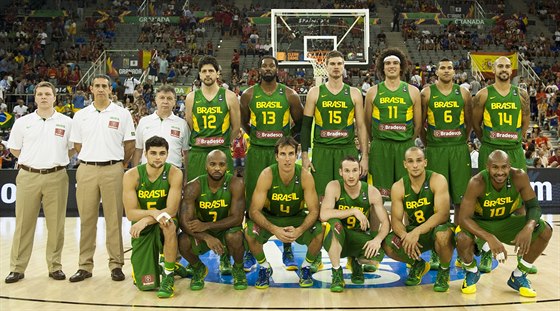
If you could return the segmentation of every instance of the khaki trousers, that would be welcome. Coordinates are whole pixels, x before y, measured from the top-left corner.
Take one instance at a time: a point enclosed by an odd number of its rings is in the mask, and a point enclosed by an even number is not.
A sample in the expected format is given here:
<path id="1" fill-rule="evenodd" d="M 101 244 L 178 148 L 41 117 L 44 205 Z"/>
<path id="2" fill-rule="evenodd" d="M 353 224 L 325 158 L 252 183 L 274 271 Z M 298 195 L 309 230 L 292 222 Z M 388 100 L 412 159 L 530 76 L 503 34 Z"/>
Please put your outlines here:
<path id="1" fill-rule="evenodd" d="M 102 199 L 102 204 L 105 221 L 105 228 L 106 246 L 109 257 L 109 269 L 120 268 L 124 265 L 122 230 L 123 205 L 122 200 L 122 183 L 124 172 L 121 162 L 115 164 L 106 166 L 100 166 L 81 164 L 78 169 L 76 175 L 77 184 L 76 195 L 77 204 L 80 217 L 80 243 L 79 268 L 91 272 L 93 269 L 93 258 L 96 246 L 97 227 L 100 199 Z"/>
<path id="2" fill-rule="evenodd" d="M 34 173 L 23 170 L 19 170 L 16 180 L 17 189 L 16 198 L 16 227 L 13 239 L 10 261 L 10 272 L 23 273 L 27 268 L 32 251 L 37 220 L 42 205 L 46 221 L 47 232 L 46 260 L 49 273 L 62 269 L 61 260 L 61 255 L 64 242 L 64 231 L 68 193 L 68 176 L 65 169 L 53 173 L 47 174 Z"/>

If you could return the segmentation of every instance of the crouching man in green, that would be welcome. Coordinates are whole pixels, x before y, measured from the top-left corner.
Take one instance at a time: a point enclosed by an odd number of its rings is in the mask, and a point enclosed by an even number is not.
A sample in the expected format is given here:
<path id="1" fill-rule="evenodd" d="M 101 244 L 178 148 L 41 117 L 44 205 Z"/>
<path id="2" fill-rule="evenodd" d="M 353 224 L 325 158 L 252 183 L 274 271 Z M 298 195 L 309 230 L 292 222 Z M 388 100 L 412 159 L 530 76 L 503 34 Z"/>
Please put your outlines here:
<path id="1" fill-rule="evenodd" d="M 476 284 L 480 277 L 480 269 L 473 258 L 475 250 L 475 236 L 483 242 L 487 242 L 494 257 L 500 262 L 505 262 L 508 255 L 503 243 L 514 245 L 518 258 L 517 268 L 513 272 L 506 283 L 524 297 L 536 297 L 536 292 L 527 278 L 527 274 L 533 266 L 534 261 L 540 256 L 546 247 L 552 235 L 552 228 L 548 223 L 541 219 L 541 210 L 527 173 L 521 169 L 512 168 L 509 155 L 501 150 L 495 150 L 489 154 L 486 168 L 471 178 L 461 205 L 457 237 L 457 251 L 462 260 L 465 271 L 465 277 L 462 287 L 463 294 L 471 294 L 476 292 Z M 523 201 L 527 210 L 526 215 L 515 215 L 514 211 L 521 207 Z"/>
<path id="2" fill-rule="evenodd" d="M 181 254 L 189 262 L 193 269 L 193 275 L 190 285 L 190 290 L 200 290 L 204 288 L 204 280 L 209 270 L 201 261 L 199 256 L 211 250 L 221 256 L 225 253 L 232 255 L 234 260 L 234 265 L 232 270 L 234 290 L 243 290 L 247 288 L 247 282 L 245 273 L 243 269 L 243 252 L 244 254 L 242 224 L 245 207 L 244 185 L 242 179 L 226 172 L 228 167 L 226 154 L 217 148 L 208 154 L 206 160 L 206 168 L 207 174 L 199 176 L 186 185 L 184 197 L 180 212 L 180 223 L 182 232 L 179 236 L 179 249 Z M 229 255 L 224 260 L 230 261 Z"/>
<path id="3" fill-rule="evenodd" d="M 174 272 L 183 277 L 187 276 L 185 268 L 175 263 L 177 255 L 177 219 L 175 218 L 181 198 L 181 191 L 183 176 L 181 170 L 166 162 L 169 145 L 163 137 L 153 136 L 145 142 L 145 154 L 147 163 L 138 166 L 126 172 L 123 179 L 123 201 L 127 218 L 133 223 L 130 230 L 132 249 L 131 261 L 133 269 L 133 277 L 135 285 L 141 290 L 150 290 L 160 287 L 157 296 L 161 298 L 168 298 L 173 296 L 174 290 Z M 163 277 L 160 283 L 160 275 L 159 256 L 163 249 L 164 261 Z"/>
<path id="4" fill-rule="evenodd" d="M 339 258 L 348 256 L 351 263 L 352 274 L 351 281 L 355 284 L 361 284 L 365 283 L 362 264 L 368 264 L 375 267 L 384 258 L 384 252 L 381 246 L 390 229 L 390 222 L 386 211 L 383 206 L 383 202 L 380 192 L 374 187 L 360 180 L 360 168 L 359 161 L 350 155 L 342 160 L 339 173 L 343 181 L 334 180 L 327 184 L 320 214 L 322 221 L 327 222 L 323 244 L 329 255 L 332 265 L 332 279 L 330 291 L 335 292 L 342 292 L 345 286 L 342 269 Z M 375 223 L 375 217 L 380 220 L 381 228 L 369 228 L 370 224 Z"/>
<path id="5" fill-rule="evenodd" d="M 449 268 L 453 250 L 454 226 L 449 222 L 450 200 L 447 181 L 443 175 L 425 169 L 427 164 L 424 152 L 419 147 L 411 147 L 405 152 L 404 163 L 407 174 L 393 185 L 391 191 L 391 209 L 392 213 L 391 222 L 393 232 L 389 234 L 385 240 L 385 250 L 388 256 L 398 261 L 405 262 L 411 266 L 405 285 L 412 286 L 420 284 L 423 276 L 430 270 L 430 264 L 420 258 L 421 253 L 430 250 L 434 250 L 441 260 L 433 290 L 437 292 L 446 292 L 449 288 Z M 406 227 L 403 222 L 405 216 L 410 224 Z"/>
<path id="6" fill-rule="evenodd" d="M 313 285 L 311 265 L 319 254 L 322 246 L 323 228 L 318 220 L 319 212 L 319 205 L 313 177 L 309 171 L 302 169 L 301 165 L 296 164 L 298 143 L 292 137 L 284 136 L 278 140 L 275 146 L 275 156 L 277 163 L 265 168 L 260 175 L 252 199 L 249 212 L 250 216 L 245 233 L 246 239 L 250 249 L 260 266 L 258 277 L 255 287 L 259 289 L 264 289 L 269 287 L 272 269 L 266 259 L 262 246 L 274 235 L 285 244 L 295 242 L 308 246 L 306 257 L 299 270 L 299 286 L 304 287 L 309 287 Z M 307 214 L 305 209 L 307 205 Z"/>

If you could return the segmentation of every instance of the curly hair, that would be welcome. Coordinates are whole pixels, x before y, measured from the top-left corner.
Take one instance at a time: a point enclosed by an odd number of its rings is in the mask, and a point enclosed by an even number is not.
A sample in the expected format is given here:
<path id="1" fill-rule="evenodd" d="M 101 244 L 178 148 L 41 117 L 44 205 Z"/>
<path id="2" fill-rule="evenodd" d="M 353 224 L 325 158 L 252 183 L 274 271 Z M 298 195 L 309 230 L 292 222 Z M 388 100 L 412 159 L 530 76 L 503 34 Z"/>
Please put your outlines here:
<path id="1" fill-rule="evenodd" d="M 383 60 L 389 55 L 393 55 L 397 56 L 400 60 L 400 73 L 401 77 L 407 73 L 408 69 L 408 63 L 407 58 L 403 51 L 397 48 L 387 48 L 382 51 L 379 55 L 376 60 L 376 68 L 378 76 L 383 80 L 385 79 L 384 64 Z"/>

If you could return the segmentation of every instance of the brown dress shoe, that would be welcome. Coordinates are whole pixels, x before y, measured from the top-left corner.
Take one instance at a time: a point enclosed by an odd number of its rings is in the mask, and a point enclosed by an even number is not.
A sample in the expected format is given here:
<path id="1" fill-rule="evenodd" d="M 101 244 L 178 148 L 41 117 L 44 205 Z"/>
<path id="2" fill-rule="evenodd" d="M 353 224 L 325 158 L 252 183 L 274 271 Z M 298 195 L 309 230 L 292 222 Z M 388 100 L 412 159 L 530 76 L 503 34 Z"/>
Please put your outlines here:
<path id="1" fill-rule="evenodd" d="M 49 277 L 53 278 L 55 280 L 63 280 L 67 277 L 66 276 L 62 270 L 56 270 L 58 271 L 51 272 L 49 273 Z"/>
<path id="2" fill-rule="evenodd" d="M 69 281 L 72 282 L 79 282 L 85 280 L 86 278 L 90 278 L 92 277 L 92 273 L 82 269 L 79 269 L 75 274 L 70 277 Z"/>
<path id="3" fill-rule="evenodd" d="M 8 276 L 5 279 L 5 283 L 13 283 L 17 282 L 22 279 L 24 278 L 24 273 L 12 272 L 10 272 Z"/>
<path id="4" fill-rule="evenodd" d="M 122 281 L 125 279 L 125 275 L 123 273 L 121 268 L 114 268 L 111 272 L 111 277 L 113 281 Z"/>

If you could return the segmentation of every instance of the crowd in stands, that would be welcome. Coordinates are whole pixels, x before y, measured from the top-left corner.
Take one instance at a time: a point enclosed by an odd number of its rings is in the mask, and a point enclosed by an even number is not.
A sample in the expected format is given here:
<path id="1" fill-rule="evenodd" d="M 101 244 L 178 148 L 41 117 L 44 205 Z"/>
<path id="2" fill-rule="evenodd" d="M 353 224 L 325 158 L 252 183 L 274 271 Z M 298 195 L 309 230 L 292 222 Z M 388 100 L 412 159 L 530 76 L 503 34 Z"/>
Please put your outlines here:
<path id="1" fill-rule="evenodd" d="M 135 15 L 142 1 L 124 1 L 114 0 L 99 8 L 110 16 L 105 18 L 75 14 L 47 19 L 17 17 L 31 13 L 26 4 L 13 3 L 0 21 L 0 112 L 6 111 L 17 116 L 34 111 L 33 95 L 35 83 L 45 80 L 59 86 L 70 86 L 59 92 L 56 110 L 70 116 L 78 109 L 90 104 L 92 99 L 86 88 L 75 87 L 83 75 L 78 64 L 81 61 L 93 61 L 115 41 L 118 16 L 130 12 Z M 233 5 L 231 1 L 214 1 L 203 22 L 193 12 L 204 10 L 198 2 L 185 9 L 175 1 L 156 0 L 147 9 L 150 16 L 180 16 L 179 24 L 168 24 L 156 21 L 143 23 L 137 40 L 139 44 L 149 44 L 157 53 L 148 66 L 148 79 L 142 83 L 136 79 L 117 78 L 113 85 L 114 101 L 131 111 L 135 122 L 154 111 L 153 98 L 155 85 L 161 83 L 184 86 L 188 76 L 196 76 L 196 64 L 202 55 L 215 55 L 219 48 L 210 38 L 210 31 L 218 31 L 220 38 L 231 36 L 239 39 L 240 46 L 232 52 L 231 78 L 222 84 L 240 95 L 244 89 L 258 83 L 260 76 L 254 63 L 241 61 L 249 55 L 258 58 L 271 53 L 270 36 L 267 30 L 251 22 L 250 16 L 270 10 L 257 2 L 241 9 Z M 419 51 L 483 50 L 491 45 L 520 53 L 541 79 L 541 83 L 518 81 L 530 94 L 532 119 L 541 131 L 557 135 L 560 115 L 557 93 L 560 86 L 560 62 L 551 63 L 543 61 L 541 57 L 558 57 L 560 50 L 560 29 L 552 36 L 542 34 L 532 37 L 527 36 L 527 18 L 523 15 L 509 17 L 500 16 L 493 27 L 480 29 L 451 23 L 434 32 L 423 29 L 415 23 L 404 20 L 402 31 L 404 40 L 417 40 Z M 432 1 L 425 0 L 394 3 L 338 0 L 319 3 L 322 9 L 368 8 L 375 15 L 377 5 L 394 5 L 395 16 L 405 12 L 440 12 Z M 281 68 L 278 73 L 279 80 L 303 95 L 314 85 L 312 68 Z M 367 87 L 379 82 L 375 69 L 375 62 L 367 67 L 347 67 L 344 73 L 345 82 L 367 91 Z M 459 56 L 451 56 L 456 72 L 456 82 L 470 89 L 472 95 L 487 84 L 474 79 L 468 74 L 471 65 L 465 52 Z M 420 88 L 435 81 L 436 59 L 425 63 L 410 64 L 413 69 L 404 78 Z M 536 132 L 527 138 L 527 150 L 532 150 L 530 158 L 535 158 L 542 153 L 551 157 L 553 152 L 535 141 L 540 135 Z M 558 2 L 545 0 L 529 6 L 531 12 L 559 12 Z M 374 59 L 385 45 L 386 35 L 381 31 L 377 37 L 377 46 L 370 55 Z M 184 95 L 178 98 L 175 114 L 184 116 Z M 481 3 L 500 7 L 504 1 L 496 0 L 485 0 Z M 352 43 L 338 47 L 346 54 L 352 52 Z M 333 27 L 333 32 L 348 28 L 346 24 Z M 200 81 L 196 80 L 191 84 L 194 89 L 200 86 Z M 304 5 L 295 3 L 293 8 Z M 77 28 L 84 30 L 79 35 Z M 3 165 L 10 162 L 5 158 Z"/>

